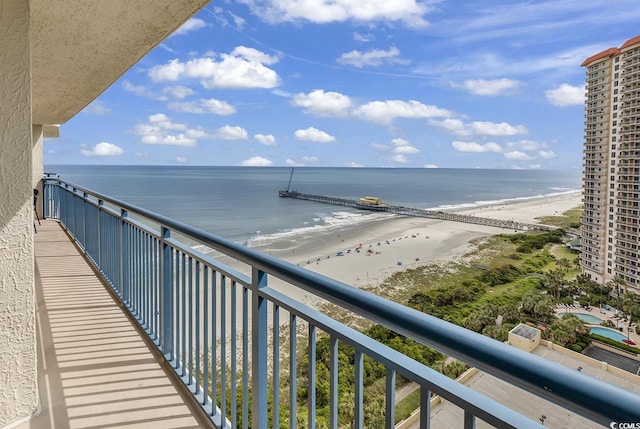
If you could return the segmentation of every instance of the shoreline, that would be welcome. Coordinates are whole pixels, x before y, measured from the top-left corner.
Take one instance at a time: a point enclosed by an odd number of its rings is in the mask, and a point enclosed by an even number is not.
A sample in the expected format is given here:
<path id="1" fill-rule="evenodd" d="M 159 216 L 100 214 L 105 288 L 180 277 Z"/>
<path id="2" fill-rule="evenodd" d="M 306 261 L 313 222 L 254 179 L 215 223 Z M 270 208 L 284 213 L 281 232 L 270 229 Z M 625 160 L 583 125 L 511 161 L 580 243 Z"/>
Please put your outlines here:
<path id="1" fill-rule="evenodd" d="M 394 216 L 390 218 L 368 222 L 343 230 L 325 234 L 303 243 L 297 249 L 273 253 L 274 256 L 331 278 L 359 288 L 377 289 L 385 279 L 397 272 L 431 263 L 443 263 L 455 261 L 473 248 L 471 241 L 475 239 L 514 231 L 495 227 L 432 219 Z M 581 191 L 569 194 L 555 195 L 458 211 L 455 213 L 520 222 L 537 223 L 536 217 L 559 215 L 583 204 Z M 315 302 L 317 298 L 309 296 L 304 291 L 288 286 L 286 292 L 295 298 L 307 303 Z"/>

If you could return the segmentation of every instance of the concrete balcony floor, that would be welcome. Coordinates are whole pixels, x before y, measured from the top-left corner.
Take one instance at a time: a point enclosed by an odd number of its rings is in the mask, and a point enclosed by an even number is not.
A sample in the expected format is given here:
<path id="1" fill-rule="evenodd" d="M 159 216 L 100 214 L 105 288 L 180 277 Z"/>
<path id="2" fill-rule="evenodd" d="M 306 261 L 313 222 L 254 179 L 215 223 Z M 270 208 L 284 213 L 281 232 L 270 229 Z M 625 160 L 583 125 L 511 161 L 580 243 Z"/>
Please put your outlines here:
<path id="1" fill-rule="evenodd" d="M 213 427 L 161 361 L 160 355 L 141 334 L 58 223 L 47 220 L 37 226 L 35 249 L 40 410 L 38 415 L 15 427 L 40 429 L 157 428 L 197 428 Z"/>

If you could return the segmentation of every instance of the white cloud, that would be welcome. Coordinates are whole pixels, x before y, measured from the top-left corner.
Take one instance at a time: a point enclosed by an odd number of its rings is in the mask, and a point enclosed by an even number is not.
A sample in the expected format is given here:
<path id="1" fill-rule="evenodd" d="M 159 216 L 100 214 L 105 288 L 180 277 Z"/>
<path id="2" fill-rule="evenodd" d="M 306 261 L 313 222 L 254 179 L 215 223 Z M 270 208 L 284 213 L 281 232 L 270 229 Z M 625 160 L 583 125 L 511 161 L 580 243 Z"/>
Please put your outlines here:
<path id="1" fill-rule="evenodd" d="M 276 138 L 272 135 L 257 134 L 253 137 L 260 143 L 269 146 L 275 146 L 276 144 Z"/>
<path id="2" fill-rule="evenodd" d="M 187 21 L 175 31 L 171 36 L 183 35 L 190 32 L 203 28 L 207 26 L 206 22 L 201 19 L 197 18 L 192 18 Z"/>
<path id="3" fill-rule="evenodd" d="M 186 86 L 182 85 L 171 85 L 173 86 L 168 86 L 163 89 L 163 93 L 171 95 L 174 99 L 183 99 L 189 96 L 196 94 L 196 92 L 190 88 Z"/>
<path id="4" fill-rule="evenodd" d="M 183 157 L 179 156 L 175 158 L 175 162 L 178 164 L 186 164 L 188 161 L 186 157 Z"/>
<path id="5" fill-rule="evenodd" d="M 396 138 L 391 141 L 391 142 L 394 146 L 398 147 L 399 146 L 405 146 L 409 144 L 408 140 L 401 138 Z"/>
<path id="6" fill-rule="evenodd" d="M 285 160 L 285 162 L 287 165 L 295 167 L 296 166 L 304 166 L 304 164 L 296 161 L 292 159 L 289 158 Z"/>
<path id="7" fill-rule="evenodd" d="M 296 140 L 303 141 L 310 141 L 315 142 L 326 143 L 335 141 L 335 137 L 330 135 L 323 131 L 317 129 L 313 127 L 310 127 L 304 130 L 300 129 L 295 131 L 294 135 Z"/>
<path id="8" fill-rule="evenodd" d="M 425 163 L 424 168 L 434 169 L 439 167 L 435 164 L 426 164 Z"/>
<path id="9" fill-rule="evenodd" d="M 481 153 L 490 152 L 495 152 L 497 153 L 502 152 L 502 148 L 497 144 L 492 142 L 481 144 L 475 142 L 471 142 L 453 141 L 452 145 L 455 150 L 459 152 Z"/>
<path id="10" fill-rule="evenodd" d="M 92 157 L 97 156 L 95 157 L 113 156 L 120 155 L 125 152 L 122 148 L 114 144 L 106 142 L 101 142 L 88 149 L 81 149 L 82 155 Z"/>
<path id="11" fill-rule="evenodd" d="M 428 24 L 424 17 L 431 9 L 426 3 L 415 0 L 363 0 L 359 1 L 349 0 L 335 0 L 331 1 L 321 0 L 298 1 L 286 0 L 275 1 L 267 0 L 240 0 L 248 5 L 254 14 L 271 23 L 286 22 L 308 21 L 318 23 L 344 22 L 350 20 L 364 22 L 401 22 L 410 27 L 424 27 Z"/>
<path id="12" fill-rule="evenodd" d="M 167 81 L 177 81 L 181 79 L 199 79 L 200 83 L 207 89 L 218 88 L 273 88 L 279 85 L 280 79 L 275 71 L 265 66 L 277 63 L 280 59 L 275 56 L 270 56 L 255 49 L 242 46 L 238 46 L 230 54 L 220 54 L 220 62 L 212 57 L 202 57 L 183 62 L 177 59 L 171 60 L 166 64 L 153 67 L 147 73 L 154 82 Z"/>
<path id="13" fill-rule="evenodd" d="M 258 156 L 256 156 L 249 159 L 243 161 L 238 165 L 243 166 L 272 166 L 273 162 L 271 160 Z"/>
<path id="14" fill-rule="evenodd" d="M 320 116 L 335 116 L 342 117 L 347 116 L 352 105 L 352 103 L 348 96 L 335 92 L 325 92 L 322 90 L 315 90 L 307 94 L 301 93 L 294 95 L 291 101 L 292 105 L 303 107 L 306 113 L 314 114 Z"/>
<path id="15" fill-rule="evenodd" d="M 166 96 L 159 95 L 154 92 L 146 87 L 142 85 L 135 85 L 128 81 L 129 80 L 124 80 L 122 84 L 123 89 L 141 97 L 147 98 L 160 101 L 164 101 L 168 100 Z"/>
<path id="16" fill-rule="evenodd" d="M 545 91 L 545 95 L 549 103 L 553 105 L 562 107 L 574 105 L 583 105 L 585 102 L 585 90 L 584 86 L 574 86 L 567 84 L 561 84 L 558 88 Z"/>
<path id="17" fill-rule="evenodd" d="M 285 160 L 285 163 L 290 166 L 305 166 L 307 162 L 308 163 L 314 163 L 318 161 L 318 158 L 314 156 L 303 156 L 301 159 L 302 162 L 297 161 L 293 159 L 289 158 Z"/>
<path id="18" fill-rule="evenodd" d="M 408 163 L 409 161 L 407 157 L 405 155 L 401 154 L 396 154 L 392 158 L 391 157 L 392 161 L 399 163 Z"/>
<path id="19" fill-rule="evenodd" d="M 233 126 L 225 125 L 225 126 L 218 128 L 215 133 L 210 137 L 219 140 L 248 140 L 249 136 L 246 130 L 239 126 Z"/>
<path id="20" fill-rule="evenodd" d="M 159 127 L 166 129 L 179 130 L 183 130 L 187 128 L 185 124 L 177 123 L 173 122 L 167 115 L 160 113 L 148 116 L 149 122 Z"/>
<path id="21" fill-rule="evenodd" d="M 557 157 L 557 156 L 552 150 L 548 150 L 546 151 L 542 150 L 538 152 L 538 156 L 542 159 L 552 159 Z"/>
<path id="22" fill-rule="evenodd" d="M 355 50 L 342 54 L 336 61 L 341 64 L 353 66 L 357 68 L 362 68 L 366 66 L 376 67 L 387 63 L 391 64 L 398 63 L 407 63 L 407 61 L 399 58 L 400 54 L 399 48 L 392 47 L 386 51 L 385 50 L 375 49 L 364 52 Z"/>
<path id="23" fill-rule="evenodd" d="M 393 155 L 391 158 L 392 161 L 398 163 L 409 163 L 410 159 L 406 156 L 420 153 L 420 150 L 413 146 L 411 146 L 410 142 L 405 139 L 399 138 L 395 138 L 391 142 L 394 147 L 392 151 Z"/>
<path id="24" fill-rule="evenodd" d="M 451 86 L 455 88 L 461 88 L 474 95 L 489 95 L 489 96 L 506 94 L 512 92 L 520 85 L 520 81 L 503 78 L 501 79 L 490 80 L 480 79 L 470 79 L 466 80 L 461 84 L 451 83 Z"/>
<path id="25" fill-rule="evenodd" d="M 512 125 L 505 122 L 497 123 L 485 121 L 476 121 L 469 123 L 465 123 L 458 119 L 446 119 L 441 121 L 431 120 L 429 124 L 438 126 L 458 136 L 467 137 L 475 135 L 496 136 L 510 136 L 520 134 L 525 134 L 529 131 L 527 128 L 521 125 Z"/>
<path id="26" fill-rule="evenodd" d="M 139 159 L 147 159 L 149 155 L 148 152 L 141 152 L 139 151 L 135 153 L 135 157 Z"/>
<path id="27" fill-rule="evenodd" d="M 377 143 L 371 143 L 371 147 L 375 149 L 376 150 L 383 151 L 387 151 L 391 150 L 391 148 L 383 144 Z"/>
<path id="28" fill-rule="evenodd" d="M 549 54 L 534 56 L 535 55 L 517 57 L 511 56 L 503 56 L 495 51 L 480 50 L 465 57 L 463 62 L 458 56 L 443 57 L 439 59 L 437 64 L 426 62 L 415 67 L 411 72 L 427 76 L 458 76 L 481 75 L 485 77 L 499 78 L 506 75 L 513 76 L 523 76 L 528 80 L 531 75 L 543 72 L 569 74 L 575 74 L 577 65 L 590 55 L 603 48 L 599 46 L 583 46 L 578 48 L 562 51 L 555 51 Z M 474 43 L 478 43 L 479 32 L 475 31 L 468 31 L 470 37 L 475 38 Z M 508 32 L 508 37 L 512 39 L 512 34 Z"/>
<path id="29" fill-rule="evenodd" d="M 531 140 L 520 140 L 515 142 L 508 142 L 506 145 L 507 147 L 525 151 L 534 151 L 548 147 L 546 143 L 541 143 Z"/>
<path id="30" fill-rule="evenodd" d="M 344 167 L 357 168 L 365 167 L 363 166 L 365 165 L 352 161 L 344 163 Z"/>
<path id="31" fill-rule="evenodd" d="M 223 101 L 211 98 L 212 99 L 202 99 L 194 101 L 184 102 L 176 102 L 168 103 L 167 107 L 172 110 L 180 112 L 199 114 L 211 113 L 223 116 L 230 115 L 236 113 L 235 107 L 228 103 Z"/>
<path id="32" fill-rule="evenodd" d="M 279 89 L 274 89 L 270 92 L 274 95 L 285 98 L 291 98 L 292 96 L 292 94 L 286 91 Z"/>
<path id="33" fill-rule="evenodd" d="M 385 101 L 376 101 L 367 103 L 358 107 L 352 114 L 361 119 L 386 125 L 391 123 L 396 118 L 402 118 L 417 119 L 439 117 L 450 117 L 453 112 L 430 105 L 426 105 L 417 101 L 412 100 L 407 102 L 399 100 L 389 100 Z"/>
<path id="34" fill-rule="evenodd" d="M 399 138 L 392 140 L 392 143 L 395 147 L 392 152 L 397 155 L 404 155 L 415 154 L 420 153 L 420 150 L 415 147 L 411 146 L 409 142 L 404 139 Z"/>
<path id="35" fill-rule="evenodd" d="M 189 138 L 183 134 L 178 134 L 156 135 L 148 134 L 141 137 L 141 142 L 145 144 L 158 145 L 168 145 L 188 147 L 192 147 L 196 146 L 197 142 L 195 139 Z"/>
<path id="36" fill-rule="evenodd" d="M 420 153 L 420 150 L 412 146 L 401 146 L 403 147 L 399 147 L 395 148 L 393 152 L 397 154 L 415 154 Z"/>
<path id="37" fill-rule="evenodd" d="M 353 35 L 354 40 L 358 41 L 359 42 L 370 42 L 375 40 L 376 39 L 375 35 L 370 33 L 366 34 L 363 34 L 358 32 L 354 32 Z"/>
<path id="38" fill-rule="evenodd" d="M 158 113 L 148 117 L 148 123 L 140 123 L 135 126 L 132 131 L 135 134 L 141 136 L 141 142 L 145 144 L 170 145 L 189 147 L 196 146 L 198 140 L 188 135 L 190 130 L 187 130 L 186 124 L 176 123 L 171 120 L 166 114 Z M 176 131 L 185 131 L 185 133 L 173 133 Z"/>
<path id="39" fill-rule="evenodd" d="M 520 151 L 511 151 L 513 152 L 508 152 L 504 153 L 504 155 L 505 159 L 510 160 L 523 161 L 530 160 L 533 158 L 531 157 L 525 153 Z"/>

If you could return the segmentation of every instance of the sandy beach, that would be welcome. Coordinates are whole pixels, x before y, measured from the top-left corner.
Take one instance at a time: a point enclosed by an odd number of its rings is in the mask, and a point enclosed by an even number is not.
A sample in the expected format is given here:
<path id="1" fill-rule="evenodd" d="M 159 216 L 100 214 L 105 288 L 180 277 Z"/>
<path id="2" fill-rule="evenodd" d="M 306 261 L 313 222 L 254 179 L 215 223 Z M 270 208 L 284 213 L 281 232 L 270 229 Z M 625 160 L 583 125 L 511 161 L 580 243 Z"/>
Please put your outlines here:
<path id="1" fill-rule="evenodd" d="M 374 288 L 395 272 L 427 263 L 452 261 L 472 249 L 470 242 L 476 238 L 504 233 L 513 233 L 513 230 L 456 222 L 418 218 L 394 217 L 357 227 L 350 231 L 327 236 L 320 240 L 302 244 L 297 252 L 278 256 L 302 267 L 357 287 Z M 537 218 L 543 216 L 559 215 L 568 210 L 581 205 L 581 192 L 567 194 L 481 208 L 458 212 L 465 214 L 483 217 L 531 223 L 538 223 Z M 296 296 L 309 303 L 309 297 Z"/>

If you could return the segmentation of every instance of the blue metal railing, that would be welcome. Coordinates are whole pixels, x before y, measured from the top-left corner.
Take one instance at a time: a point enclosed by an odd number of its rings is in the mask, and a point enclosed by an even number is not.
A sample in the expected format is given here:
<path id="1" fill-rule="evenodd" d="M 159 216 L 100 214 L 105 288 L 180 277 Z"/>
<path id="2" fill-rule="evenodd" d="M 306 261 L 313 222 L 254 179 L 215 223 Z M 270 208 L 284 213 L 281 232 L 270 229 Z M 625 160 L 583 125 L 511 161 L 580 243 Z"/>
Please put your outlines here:
<path id="1" fill-rule="evenodd" d="M 308 340 L 308 362 L 306 367 L 308 426 L 315 427 L 316 401 L 315 347 L 318 330 L 328 334 L 330 347 L 329 427 L 338 428 L 338 344 L 343 343 L 354 349 L 353 375 L 354 383 L 353 427 L 362 428 L 364 420 L 363 358 L 367 356 L 387 367 L 385 428 L 394 427 L 395 379 L 398 374 L 418 384 L 421 388 L 420 428 L 428 428 L 430 420 L 429 398 L 435 393 L 464 410 L 464 428 L 474 427 L 476 417 L 500 428 L 540 428 L 539 424 L 307 306 L 291 297 L 291 291 L 300 290 L 331 302 L 421 343 L 432 347 L 479 369 L 604 425 L 612 421 L 640 421 L 640 401 L 638 395 L 380 297 L 250 249 L 220 237 L 125 202 L 108 197 L 49 175 L 44 178 L 44 217 L 58 219 L 75 239 L 200 403 L 217 427 L 267 428 L 281 426 L 295 428 L 298 417 L 298 330 L 305 328 Z M 237 261 L 239 268 L 232 268 L 186 245 L 184 241 L 201 244 Z M 288 408 L 287 422 L 281 421 L 281 409 Z"/>

